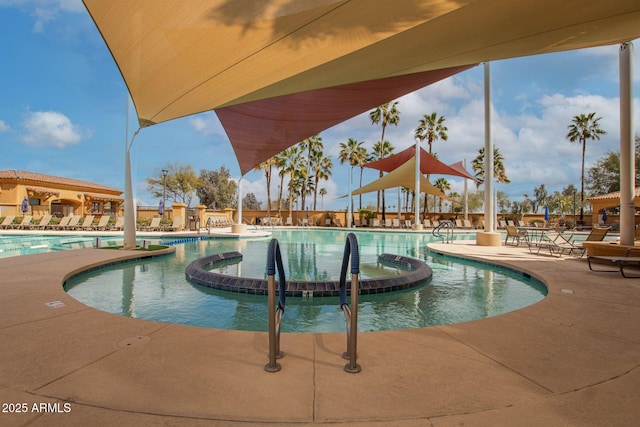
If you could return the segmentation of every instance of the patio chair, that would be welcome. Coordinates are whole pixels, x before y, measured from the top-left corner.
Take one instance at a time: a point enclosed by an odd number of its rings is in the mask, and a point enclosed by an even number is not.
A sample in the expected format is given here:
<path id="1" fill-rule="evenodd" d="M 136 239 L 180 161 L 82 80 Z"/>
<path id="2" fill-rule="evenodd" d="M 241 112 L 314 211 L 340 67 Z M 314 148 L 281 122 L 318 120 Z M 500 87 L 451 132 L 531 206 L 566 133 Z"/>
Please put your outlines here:
<path id="1" fill-rule="evenodd" d="M 159 217 L 153 217 L 151 221 L 149 225 L 149 226 L 143 228 L 144 231 L 160 231 L 160 226 L 161 218 Z"/>
<path id="2" fill-rule="evenodd" d="M 640 247 L 630 247 L 625 252 L 624 256 L 598 256 L 588 255 L 587 258 L 590 271 L 601 272 L 620 272 L 623 277 L 628 278 L 640 278 L 640 275 L 636 275 L 630 276 L 625 273 L 625 267 L 640 268 L 640 256 L 631 256 L 632 253 L 635 252 L 640 255 Z M 597 260 L 597 264 L 604 264 L 617 265 L 618 269 L 613 270 L 607 269 L 593 269 L 593 260 Z"/>
<path id="3" fill-rule="evenodd" d="M 168 227 L 170 231 L 177 231 L 182 229 L 183 225 L 182 226 L 183 220 L 182 216 L 177 216 L 173 218 L 173 222 L 171 226 Z"/>
<path id="4" fill-rule="evenodd" d="M 411 220 L 407 220 L 409 219 L 405 220 L 405 228 L 410 229 L 411 229 L 412 225 Z"/>
<path id="5" fill-rule="evenodd" d="M 64 230 L 64 229 L 69 223 L 72 218 L 71 216 L 66 216 L 61 218 L 59 223 L 57 224 L 50 224 L 49 223 L 48 228 L 54 230 Z"/>
<path id="6" fill-rule="evenodd" d="M 533 242 L 529 242 L 530 253 L 533 253 L 533 249 L 537 248 L 537 254 L 539 254 L 541 249 L 548 249 L 551 255 L 560 257 L 564 254 L 572 255 L 574 252 L 578 252 L 582 255 L 584 253 L 585 249 L 579 246 L 574 245 L 569 241 L 560 233 L 554 230 L 544 230 L 541 235 L 540 240 Z"/>
<path id="7" fill-rule="evenodd" d="M 12 228 L 19 229 L 21 229 L 28 228 L 31 222 L 32 218 L 32 216 L 30 215 L 25 215 L 20 223 L 12 225 Z"/>
<path id="8" fill-rule="evenodd" d="M 507 225 L 506 230 L 507 234 L 505 240 L 505 245 L 508 245 L 511 239 L 512 245 L 519 246 L 522 240 L 527 244 L 529 243 L 528 234 L 524 231 L 520 231 L 514 226 Z"/>
<path id="9" fill-rule="evenodd" d="M 48 225 L 52 217 L 52 215 L 44 215 L 38 224 L 29 224 L 28 227 L 30 230 L 37 229 L 45 229 Z"/>
<path id="10" fill-rule="evenodd" d="M 586 253 L 586 249 L 583 244 L 583 242 L 588 241 L 603 241 L 610 229 L 607 227 L 594 227 L 590 232 L 585 239 L 581 241 L 577 241 L 573 238 L 574 234 L 567 239 L 573 244 L 579 246 L 582 250 L 581 258 Z"/>
<path id="11" fill-rule="evenodd" d="M 470 220 L 463 220 L 463 224 L 464 228 L 468 229 L 472 229 L 473 227 L 473 226 Z"/>
<path id="12" fill-rule="evenodd" d="M 118 216 L 115 223 L 110 229 L 110 230 L 115 231 L 120 231 L 123 229 L 124 223 L 124 217 L 120 216 Z"/>
<path id="13" fill-rule="evenodd" d="M 392 220 L 390 218 L 386 218 L 388 219 L 385 219 L 384 227 L 387 228 L 391 228 L 392 226 Z"/>
<path id="14" fill-rule="evenodd" d="M 331 220 L 330 218 L 326 218 L 325 221 L 325 226 L 327 227 L 331 227 Z"/>
<path id="15" fill-rule="evenodd" d="M 81 217 L 80 215 L 74 215 L 69 222 L 64 228 L 66 230 L 73 230 L 77 228 Z"/>
<path id="16" fill-rule="evenodd" d="M 11 226 L 15 218 L 15 215 L 9 215 L 5 217 L 3 221 L 0 225 L 0 228 L 7 229 Z"/>
<path id="17" fill-rule="evenodd" d="M 423 227 L 426 228 L 432 228 L 432 225 L 430 219 L 424 219 L 423 222 Z"/>
<path id="18" fill-rule="evenodd" d="M 368 222 L 367 219 L 362 219 L 361 221 L 361 225 L 362 227 L 366 227 L 368 226 Z"/>
<path id="19" fill-rule="evenodd" d="M 289 216 L 286 221 L 284 225 L 287 226 L 293 226 L 293 221 L 291 216 Z"/>
<path id="20" fill-rule="evenodd" d="M 455 222 L 455 227 L 458 228 L 463 228 L 462 220 L 458 219 L 456 219 Z"/>
<path id="21" fill-rule="evenodd" d="M 106 228 L 108 224 L 110 218 L 109 215 L 103 215 L 100 219 L 98 223 L 94 228 L 95 230 L 99 230 L 103 231 L 107 229 Z"/>
<path id="22" fill-rule="evenodd" d="M 79 228 L 83 230 L 92 230 L 93 228 L 94 215 L 87 215 L 84 219 L 82 224 Z"/>
<path id="23" fill-rule="evenodd" d="M 399 219 L 393 219 L 393 222 L 392 227 L 395 228 L 400 228 L 400 223 Z"/>
<path id="24" fill-rule="evenodd" d="M 372 220 L 372 227 L 376 228 L 380 228 L 380 220 L 376 218 Z"/>

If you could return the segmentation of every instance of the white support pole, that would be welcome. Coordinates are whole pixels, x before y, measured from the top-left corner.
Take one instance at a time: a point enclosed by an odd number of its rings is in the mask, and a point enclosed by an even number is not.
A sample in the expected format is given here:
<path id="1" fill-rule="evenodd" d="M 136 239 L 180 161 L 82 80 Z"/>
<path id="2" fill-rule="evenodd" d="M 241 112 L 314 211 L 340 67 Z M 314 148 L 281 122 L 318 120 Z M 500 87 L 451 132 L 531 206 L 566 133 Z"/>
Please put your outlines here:
<path id="1" fill-rule="evenodd" d="M 620 193 L 620 244 L 634 246 L 635 222 L 635 208 L 634 204 L 635 194 L 635 156 L 633 132 L 633 87 L 632 82 L 633 70 L 632 65 L 633 47 L 632 43 L 622 43 L 620 47 L 619 57 L 620 89 Z"/>
<path id="2" fill-rule="evenodd" d="M 136 224 L 132 182 L 131 159 L 130 153 L 137 131 L 132 138 L 131 143 L 129 143 L 129 98 L 127 95 L 126 122 L 125 153 L 125 189 L 124 212 L 124 217 L 123 232 L 124 236 L 123 249 L 134 249 L 136 245 Z"/>
<path id="3" fill-rule="evenodd" d="M 415 184 L 415 195 L 414 199 L 415 203 L 415 229 L 418 230 L 424 229 L 421 221 L 420 220 L 420 210 L 421 190 L 420 186 L 421 180 L 420 152 L 421 150 L 420 143 L 420 139 L 416 137 L 416 146 L 415 150 L 416 154 L 416 161 Z"/>
<path id="4" fill-rule="evenodd" d="M 485 151 L 484 167 L 485 171 L 484 176 L 484 187 L 485 191 L 484 200 L 484 212 L 485 232 L 491 232 L 495 231 L 494 218 L 493 189 L 493 174 L 494 166 L 492 137 L 491 132 L 491 112 L 490 79 L 490 65 L 487 61 L 484 65 L 484 93 L 485 133 L 485 142 L 484 153 Z"/>
<path id="5" fill-rule="evenodd" d="M 469 219 L 468 214 L 468 179 L 465 178 L 464 181 L 464 208 L 463 206 L 464 212 L 464 219 L 467 220 Z M 464 159 L 464 165 L 465 171 L 467 166 L 466 163 L 466 159 Z"/>
<path id="6" fill-rule="evenodd" d="M 349 187 L 349 193 L 348 210 L 346 222 L 347 226 L 347 228 L 351 228 L 352 224 L 352 214 L 353 210 L 352 201 L 352 179 L 353 165 L 351 165 L 349 169 L 349 179 L 348 183 Z"/>

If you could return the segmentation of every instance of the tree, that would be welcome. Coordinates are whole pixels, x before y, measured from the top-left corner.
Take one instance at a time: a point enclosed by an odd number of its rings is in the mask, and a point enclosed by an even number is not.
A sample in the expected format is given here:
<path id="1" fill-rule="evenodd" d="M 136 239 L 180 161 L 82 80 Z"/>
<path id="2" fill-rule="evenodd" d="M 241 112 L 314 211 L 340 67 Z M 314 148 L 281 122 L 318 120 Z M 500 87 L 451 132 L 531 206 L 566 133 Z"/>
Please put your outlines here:
<path id="1" fill-rule="evenodd" d="M 422 119 L 419 120 L 419 124 L 415 131 L 414 136 L 422 142 L 426 139 L 428 143 L 429 150 L 428 151 L 431 156 L 433 152 L 432 147 L 433 142 L 439 139 L 445 141 L 449 139 L 447 134 L 448 128 L 444 125 L 445 117 L 443 116 L 438 117 L 436 112 L 429 115 L 425 114 Z M 425 196 L 424 215 L 426 215 L 427 209 L 427 196 Z M 427 179 L 429 179 L 430 175 L 427 175 Z M 435 203 L 435 195 L 434 197 L 434 205 Z"/>
<path id="2" fill-rule="evenodd" d="M 506 175 L 503 161 L 505 160 L 497 147 L 494 147 L 494 177 L 498 183 L 510 183 L 510 181 Z M 472 168 L 475 173 L 477 188 L 484 182 L 485 173 L 484 164 L 484 147 L 479 148 L 479 154 L 472 162 Z"/>
<path id="3" fill-rule="evenodd" d="M 532 201 L 532 208 L 533 212 L 537 212 L 539 208 L 545 204 L 548 197 L 548 193 L 546 189 L 544 184 L 542 184 L 538 187 L 534 188 L 534 194 L 535 200 Z"/>
<path id="4" fill-rule="evenodd" d="M 313 161 L 318 158 L 317 155 L 318 153 L 322 154 L 323 147 L 322 138 L 316 135 L 303 140 L 299 144 L 301 152 L 306 153 L 306 170 L 303 174 L 305 178 L 303 182 L 301 191 L 302 197 L 302 205 L 303 209 L 306 208 L 306 195 L 312 193 L 311 187 L 317 182 L 313 178 L 312 171 L 315 171 Z M 313 192 L 315 195 L 315 190 Z"/>
<path id="5" fill-rule="evenodd" d="M 313 162 L 314 180 L 315 178 L 314 195 L 313 210 L 316 210 L 317 206 L 316 204 L 319 187 L 319 183 L 320 179 L 327 181 L 332 173 L 332 169 L 333 165 L 332 161 L 330 157 L 325 157 L 322 152 L 315 152 Z"/>
<path id="6" fill-rule="evenodd" d="M 394 148 L 392 144 L 388 141 L 385 141 L 382 143 L 379 141 L 374 144 L 372 154 L 372 160 L 380 160 L 385 158 L 393 152 Z M 377 211 L 380 211 L 381 203 L 382 200 L 382 211 L 384 214 L 384 190 L 377 192 Z M 382 170 L 379 173 L 379 177 L 382 178 L 384 174 Z"/>
<path id="7" fill-rule="evenodd" d="M 266 183 L 267 193 L 267 216 L 270 217 L 271 203 L 271 185 L 272 169 L 275 163 L 275 158 L 273 157 L 260 164 L 255 170 L 264 170 Z M 244 206 L 244 200 L 243 203 Z"/>
<path id="8" fill-rule="evenodd" d="M 376 147 L 374 144 L 374 153 L 380 160 L 387 154 L 394 150 L 390 143 L 388 147 L 389 149 L 388 153 L 386 151 L 385 143 L 389 144 L 385 140 L 385 131 L 387 126 L 390 125 L 398 126 L 400 118 L 400 111 L 397 109 L 398 101 L 393 101 L 395 102 L 383 104 L 370 112 L 369 117 L 373 125 L 380 123 L 382 128 L 381 136 L 380 140 L 379 153 L 376 153 Z M 382 219 L 385 220 L 385 210 L 384 189 L 383 191 L 378 193 L 378 211 L 380 208 L 380 199 L 382 202 Z M 380 170 L 380 177 L 381 179 L 384 173 Z"/>
<path id="9" fill-rule="evenodd" d="M 237 185 L 235 181 L 231 180 L 229 169 L 221 166 L 219 171 L 211 170 L 200 170 L 200 185 L 196 191 L 202 205 L 213 208 L 222 209 L 228 207 L 234 207 L 236 204 L 236 197 Z"/>
<path id="10" fill-rule="evenodd" d="M 439 178 L 435 181 L 434 186 L 444 193 L 449 190 L 451 189 L 449 182 L 444 178 L 440 177 L 442 178 Z M 442 206 L 443 200 L 441 197 L 439 200 L 439 211 L 442 212 Z"/>
<path id="11" fill-rule="evenodd" d="M 572 143 L 577 141 L 581 143 L 582 147 L 581 189 L 581 196 L 580 219 L 582 224 L 584 217 L 584 176 L 585 162 L 586 142 L 588 139 L 599 140 L 601 135 L 607 134 L 606 132 L 600 128 L 599 121 L 601 117 L 595 118 L 595 111 L 586 115 L 581 114 L 572 118 L 573 124 L 568 126 L 569 131 L 565 137 Z"/>
<path id="12" fill-rule="evenodd" d="M 339 159 L 341 164 L 348 163 L 350 166 L 349 174 L 352 174 L 353 167 L 364 163 L 366 156 L 366 150 L 363 146 L 363 142 L 360 142 L 352 138 L 349 138 L 346 143 L 342 142 L 339 144 L 340 148 Z M 351 206 L 353 209 L 353 201 L 350 193 L 350 200 Z M 349 218 L 347 220 L 349 224 L 352 219 Z"/>
<path id="13" fill-rule="evenodd" d="M 324 188 L 320 188 L 319 193 L 321 197 L 321 198 L 322 210 L 323 208 L 323 201 L 324 197 L 327 193 L 327 190 Z M 315 204 L 314 206 L 314 211 L 315 209 Z"/>
<path id="14" fill-rule="evenodd" d="M 605 156 L 597 161 L 594 165 L 589 168 L 585 182 L 592 194 L 603 194 L 620 191 L 620 157 L 619 152 L 613 152 L 609 151 Z M 636 172 L 635 181 L 640 183 L 640 136 L 635 136 L 635 166 Z"/>
<path id="15" fill-rule="evenodd" d="M 260 210 L 261 208 L 261 202 L 259 202 L 254 194 L 254 193 L 251 192 L 246 194 L 246 195 L 242 200 L 243 209 L 252 210 Z"/>
<path id="16" fill-rule="evenodd" d="M 166 178 L 166 195 L 168 199 L 176 202 L 180 202 L 190 206 L 193 196 L 195 195 L 200 182 L 191 165 L 181 165 L 177 163 L 169 163 L 163 168 L 169 171 Z M 161 169 L 157 169 L 152 177 L 147 178 L 147 189 L 154 197 L 162 199 L 165 186 L 165 181 Z"/>

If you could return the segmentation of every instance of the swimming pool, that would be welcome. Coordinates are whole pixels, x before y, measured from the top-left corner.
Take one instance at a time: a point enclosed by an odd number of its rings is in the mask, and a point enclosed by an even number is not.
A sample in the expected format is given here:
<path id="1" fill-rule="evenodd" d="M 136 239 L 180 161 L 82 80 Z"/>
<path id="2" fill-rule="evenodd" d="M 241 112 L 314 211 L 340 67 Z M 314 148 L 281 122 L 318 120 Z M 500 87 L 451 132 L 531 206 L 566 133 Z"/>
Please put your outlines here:
<path id="1" fill-rule="evenodd" d="M 258 240 L 193 240 L 178 244 L 174 255 L 113 266 L 85 273 L 70 279 L 64 287 L 71 296 L 95 308 L 116 314 L 164 322 L 227 329 L 266 331 L 268 326 L 266 297 L 219 291 L 190 284 L 185 278 L 184 268 L 196 258 L 223 252 L 240 251 L 245 259 L 242 263 L 225 267 L 225 274 L 265 278 L 266 250 L 270 238 Z M 425 233 L 378 232 L 356 231 L 361 257 L 361 271 L 376 274 L 377 265 L 375 258 L 383 252 L 414 257 L 425 261 L 434 270 L 432 281 L 416 289 L 377 295 L 364 295 L 359 298 L 359 331 L 371 331 L 413 328 L 470 321 L 500 314 L 530 305 L 544 298 L 546 290 L 542 284 L 515 271 L 441 256 L 429 252 L 425 246 L 434 237 Z M 273 235 L 280 243 L 287 276 L 307 280 L 314 276 L 324 281 L 338 274 L 347 231 L 298 230 L 274 230 Z M 282 332 L 341 332 L 345 330 L 345 322 L 337 297 L 318 298 L 288 298 L 282 324 Z M 476 234 L 456 234 L 457 239 L 474 239 Z"/>

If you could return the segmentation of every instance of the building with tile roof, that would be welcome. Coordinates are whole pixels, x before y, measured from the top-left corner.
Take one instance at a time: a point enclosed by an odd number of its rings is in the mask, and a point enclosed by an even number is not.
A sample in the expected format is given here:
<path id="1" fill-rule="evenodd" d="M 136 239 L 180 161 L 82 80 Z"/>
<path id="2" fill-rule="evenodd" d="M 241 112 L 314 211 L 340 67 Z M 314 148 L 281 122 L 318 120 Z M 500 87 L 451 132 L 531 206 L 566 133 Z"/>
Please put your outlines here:
<path id="1" fill-rule="evenodd" d="M 23 215 L 22 204 L 26 196 L 28 202 L 27 207 L 28 213 L 36 217 L 48 214 L 59 216 L 94 214 L 100 215 L 105 214 L 116 215 L 121 213 L 121 207 L 123 200 L 121 190 L 86 181 L 16 170 L 2 170 L 0 174 L 0 216 L 13 215 Z"/>

